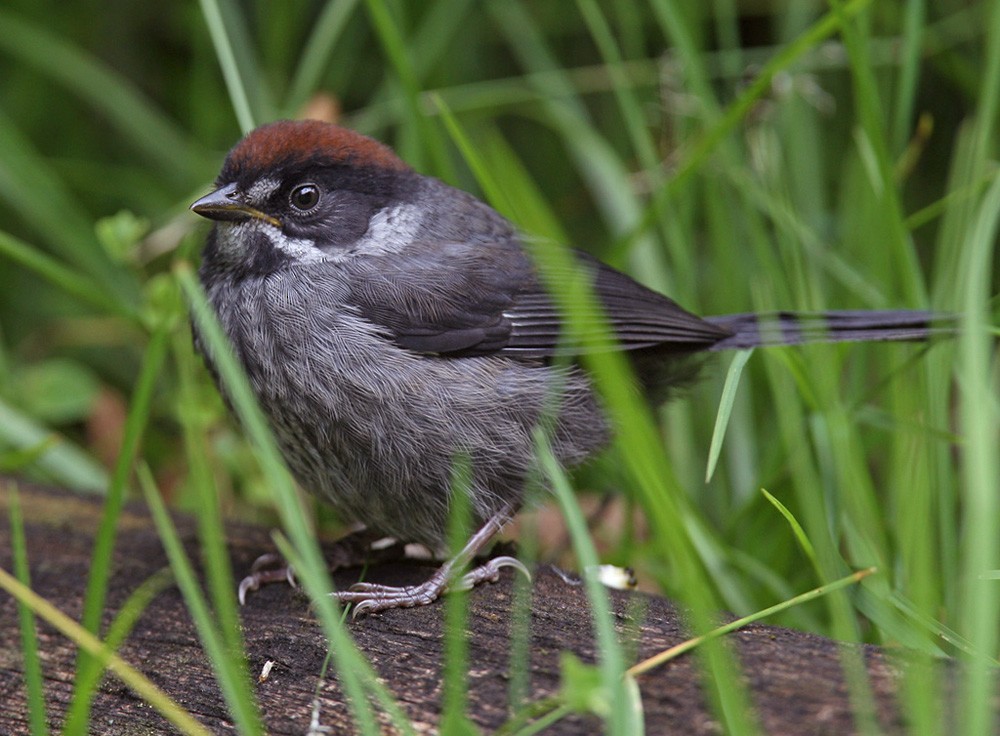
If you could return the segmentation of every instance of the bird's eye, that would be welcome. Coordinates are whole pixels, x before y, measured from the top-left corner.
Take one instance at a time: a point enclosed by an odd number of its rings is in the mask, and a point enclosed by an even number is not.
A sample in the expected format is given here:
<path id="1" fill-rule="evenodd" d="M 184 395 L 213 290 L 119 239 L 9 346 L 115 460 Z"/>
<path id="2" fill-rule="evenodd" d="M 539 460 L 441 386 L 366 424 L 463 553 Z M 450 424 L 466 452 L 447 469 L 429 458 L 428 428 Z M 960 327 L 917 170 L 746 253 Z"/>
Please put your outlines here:
<path id="1" fill-rule="evenodd" d="M 300 185 L 296 187 L 291 191 L 289 199 L 291 206 L 300 211 L 307 211 L 312 209 L 318 204 L 320 197 L 320 189 L 315 185 L 310 183 Z"/>

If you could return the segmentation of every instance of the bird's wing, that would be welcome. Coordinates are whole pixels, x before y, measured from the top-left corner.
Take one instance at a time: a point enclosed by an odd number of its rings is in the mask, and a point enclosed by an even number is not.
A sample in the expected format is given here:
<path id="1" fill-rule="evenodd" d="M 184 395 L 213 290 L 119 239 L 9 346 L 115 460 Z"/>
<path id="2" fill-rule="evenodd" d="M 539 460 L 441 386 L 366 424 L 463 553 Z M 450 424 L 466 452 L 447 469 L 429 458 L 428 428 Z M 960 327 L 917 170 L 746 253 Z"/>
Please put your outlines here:
<path id="1" fill-rule="evenodd" d="M 726 328 L 708 322 L 688 312 L 668 298 L 646 288 L 625 275 L 584 254 L 576 253 L 576 261 L 588 274 L 600 309 L 574 315 L 572 337 L 565 333 L 563 316 L 537 276 L 531 261 L 518 244 L 439 244 L 423 247 L 413 243 L 400 253 L 355 257 L 340 264 L 349 274 L 350 294 L 348 301 L 362 316 L 386 329 L 398 345 L 416 352 L 450 356 L 465 356 L 497 354 L 527 358 L 540 358 L 558 355 L 577 355 L 593 350 L 601 331 L 601 311 L 622 349 L 629 350 L 657 346 L 684 351 L 702 350 L 731 334 Z"/>

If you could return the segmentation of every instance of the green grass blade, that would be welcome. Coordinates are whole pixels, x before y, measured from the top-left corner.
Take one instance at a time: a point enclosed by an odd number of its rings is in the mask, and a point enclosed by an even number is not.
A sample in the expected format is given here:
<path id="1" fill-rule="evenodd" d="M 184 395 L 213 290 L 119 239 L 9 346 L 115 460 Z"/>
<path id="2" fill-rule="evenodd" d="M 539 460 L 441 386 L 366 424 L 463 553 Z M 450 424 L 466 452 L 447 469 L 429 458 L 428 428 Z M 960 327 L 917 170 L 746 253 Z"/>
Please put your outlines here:
<path id="1" fill-rule="evenodd" d="M 873 567 L 852 574 L 745 617 L 740 618 L 717 628 L 701 636 L 695 637 L 646 659 L 628 669 L 628 673 L 634 677 L 646 673 L 663 664 L 714 639 L 724 636 L 729 633 L 793 607 L 822 597 L 849 586 L 857 584 L 866 577 L 877 572 Z"/>
<path id="2" fill-rule="evenodd" d="M 577 0 L 577 5 L 600 52 L 608 69 L 612 90 L 614 94 L 632 146 L 638 156 L 642 166 L 651 177 L 654 184 L 660 179 L 660 159 L 640 102 L 636 96 L 632 87 L 628 82 L 621 52 L 612 29 L 601 11 L 599 4 L 594 0 Z"/>
<path id="3" fill-rule="evenodd" d="M 902 10 L 904 18 L 895 100 L 893 105 L 891 142 L 895 152 L 903 151 L 912 133 L 911 127 L 914 114 L 917 88 L 921 70 L 921 57 L 925 36 L 927 9 L 927 0 L 907 0 Z"/>
<path id="4" fill-rule="evenodd" d="M 231 31 L 226 22 L 220 0 L 200 0 L 201 10 L 210 33 L 217 57 L 237 120 L 242 131 L 246 133 L 267 120 L 252 108 L 247 90 L 247 82 L 244 78 L 246 71 L 237 61 Z M 238 18 L 238 12 L 230 7 L 231 17 Z"/>
<path id="5" fill-rule="evenodd" d="M 174 577 L 167 568 L 153 574 L 135 589 L 122 604 L 108 628 L 103 645 L 111 652 L 117 652 L 154 598 L 174 584 Z M 97 691 L 104 673 L 101 667 L 94 666 L 78 672 L 74 685 L 75 691 L 92 700 Z M 71 732 L 68 723 L 63 730 L 64 734 Z"/>
<path id="6" fill-rule="evenodd" d="M 451 589 L 445 599 L 445 624 L 442 684 L 442 712 L 440 726 L 442 732 L 450 734 L 473 734 L 477 731 L 468 716 L 468 683 L 469 651 L 468 640 L 469 598 L 468 591 Z M 471 459 L 467 455 L 456 457 L 453 465 L 451 485 L 448 530 L 449 559 L 457 555 L 471 535 L 470 523 L 471 519 L 470 489 L 471 477 Z M 452 580 L 458 580 L 467 572 L 469 565 L 454 570 Z"/>
<path id="7" fill-rule="evenodd" d="M 568 527 L 575 554 L 581 568 L 592 612 L 592 618 L 599 655 L 599 666 L 602 688 L 609 705 L 630 701 L 624 687 L 625 660 L 613 623 L 607 589 L 602 585 L 597 574 L 599 559 L 587 529 L 587 524 L 563 470 L 553 454 L 544 435 L 539 432 L 535 436 L 540 468 L 555 494 Z M 633 710 L 611 707 L 609 713 L 603 713 L 607 733 L 623 735 L 637 733 Z"/>
<path id="8" fill-rule="evenodd" d="M 125 423 L 122 444 L 108 488 L 101 520 L 91 555 L 90 568 L 81 621 L 83 628 L 98 635 L 105 604 L 118 523 L 125 501 L 127 486 L 150 414 L 153 395 L 167 351 L 169 323 L 164 321 L 151 336 L 134 389 Z M 64 733 L 86 733 L 89 727 L 90 707 L 95 691 L 77 687 L 67 712 Z M 94 680 L 102 664 L 82 648 L 77 659 L 77 682 L 85 684 Z"/>
<path id="9" fill-rule="evenodd" d="M 186 736 L 211 736 L 209 732 L 188 713 L 140 672 L 118 657 L 95 636 L 4 570 L 0 567 L 0 589 L 5 590 L 19 601 L 26 605 L 39 617 L 55 628 L 98 661 L 102 667 L 112 672 L 129 688 L 158 712 Z"/>
<path id="10" fill-rule="evenodd" d="M 17 606 L 21 638 L 21 645 L 30 729 L 33 736 L 43 736 L 49 733 L 47 719 L 35 618 L 30 608 L 19 599 Z M 8 488 L 9 498 L 9 516 L 14 569 L 17 580 L 26 588 L 30 588 L 30 577 L 23 517 L 20 506 L 18 489 L 16 483 L 11 483 Z"/>
<path id="11" fill-rule="evenodd" d="M 732 411 L 743 369 L 752 354 L 753 350 L 741 350 L 735 354 L 730 364 L 720 400 L 711 442 L 705 476 L 705 482 L 708 483 L 712 479 L 721 450 L 726 431 Z"/>
<path id="12" fill-rule="evenodd" d="M 962 334 L 959 339 L 959 378 L 961 389 L 961 420 L 965 440 L 963 460 L 968 485 L 964 499 L 963 539 L 964 577 L 962 632 L 980 652 L 989 656 L 995 655 L 1000 637 L 996 624 L 1000 614 L 1000 592 L 994 582 L 981 579 L 982 574 L 995 566 L 1000 547 L 996 534 L 995 521 L 1000 511 L 996 490 L 1000 485 L 1000 467 L 996 452 L 1000 437 L 1000 422 L 994 402 L 984 401 L 982 397 L 994 395 L 996 366 L 994 339 L 988 329 L 990 316 L 986 309 L 992 277 L 990 265 L 994 258 L 1000 219 L 1000 179 L 998 175 L 984 198 L 968 236 L 964 294 Z M 977 657 L 970 662 L 964 680 L 961 732 L 970 735 L 988 731 L 994 721 L 991 696 L 995 672 Z"/>
<path id="13" fill-rule="evenodd" d="M 207 586 L 212 598 L 213 610 L 225 648 L 240 660 L 245 649 L 237 607 L 236 584 L 229 561 L 218 493 L 210 465 L 207 449 L 209 442 L 205 420 L 195 382 L 196 358 L 190 337 L 186 332 L 174 335 L 174 351 L 179 374 L 178 412 L 184 433 L 190 481 L 197 504 L 197 520 L 201 553 L 207 576 Z M 242 678 L 247 674 L 241 669 L 236 675 Z M 247 694 L 240 691 L 241 698 Z"/>
<path id="14" fill-rule="evenodd" d="M 359 0 L 345 0 L 334 2 L 327 2 L 316 21 L 303 50 L 290 86 L 290 90 L 284 108 L 287 114 L 293 114 L 301 108 L 318 88 L 320 79 L 324 73 L 337 44 L 359 4 Z"/>
<path id="15" fill-rule="evenodd" d="M 799 522 L 788 508 L 778 499 L 765 489 L 761 488 L 761 492 L 770 504 L 775 507 L 786 521 L 792 530 L 800 546 L 816 570 L 818 574 L 821 574 L 821 569 L 819 565 L 815 549 L 807 534 Z"/>
<path id="16" fill-rule="evenodd" d="M 428 164 L 433 168 L 427 173 L 433 173 L 446 181 L 455 181 L 454 172 L 441 138 L 436 129 L 428 123 L 421 104 L 420 82 L 406 42 L 385 0 L 365 0 L 368 12 L 383 49 L 399 79 L 408 113 L 407 119 L 413 127 L 416 134 L 416 146 L 410 146 L 405 154 L 418 170 L 427 171 Z"/>
<path id="17" fill-rule="evenodd" d="M 52 480 L 73 489 L 94 493 L 104 493 L 108 485 L 108 477 L 105 469 L 83 449 L 65 439 L 58 436 L 26 414 L 0 399 L 0 441 L 21 450 L 28 450 L 30 455 L 35 448 L 47 445 L 46 450 L 35 459 L 33 464 Z"/>
<path id="18" fill-rule="evenodd" d="M 222 633 L 202 593 L 196 575 L 148 468 L 142 465 L 138 471 L 141 488 L 170 562 L 171 568 L 193 619 L 201 642 L 210 659 L 229 712 L 241 734 L 264 734 L 264 729 L 252 689 L 243 651 L 230 648 L 227 635 Z"/>

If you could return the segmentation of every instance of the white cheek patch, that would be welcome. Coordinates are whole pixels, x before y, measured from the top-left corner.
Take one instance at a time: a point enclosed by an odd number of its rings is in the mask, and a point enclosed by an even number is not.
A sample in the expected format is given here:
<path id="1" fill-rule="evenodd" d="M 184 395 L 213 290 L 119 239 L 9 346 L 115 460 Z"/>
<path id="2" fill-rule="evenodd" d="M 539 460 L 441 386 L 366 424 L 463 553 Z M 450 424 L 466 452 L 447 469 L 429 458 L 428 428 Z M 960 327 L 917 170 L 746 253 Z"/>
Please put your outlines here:
<path id="1" fill-rule="evenodd" d="M 352 249 L 355 253 L 378 255 L 398 252 L 414 241 L 420 229 L 424 215 L 422 209 L 414 205 L 404 204 L 380 210 L 371 218 L 367 232 L 358 240 L 356 247 Z"/>
<path id="2" fill-rule="evenodd" d="M 274 248 L 300 263 L 309 263 L 330 260 L 328 256 L 316 248 L 312 240 L 289 237 L 278 228 L 264 221 L 255 219 L 220 226 L 217 238 L 220 250 L 229 255 L 231 260 L 238 261 L 246 257 L 245 247 L 248 237 L 255 233 L 263 234 Z"/>

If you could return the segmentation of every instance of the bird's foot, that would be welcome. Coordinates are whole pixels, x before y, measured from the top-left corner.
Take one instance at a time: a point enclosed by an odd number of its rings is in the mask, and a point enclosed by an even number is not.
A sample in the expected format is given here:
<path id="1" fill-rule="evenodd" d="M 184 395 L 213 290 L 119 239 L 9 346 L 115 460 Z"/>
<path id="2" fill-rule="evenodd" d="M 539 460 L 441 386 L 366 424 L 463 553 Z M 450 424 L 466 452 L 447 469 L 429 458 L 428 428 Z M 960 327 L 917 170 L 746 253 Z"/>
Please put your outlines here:
<path id="1" fill-rule="evenodd" d="M 381 543 L 385 536 L 366 529 L 362 529 L 351 533 L 336 542 L 328 553 L 328 564 L 331 572 L 348 567 L 360 566 L 364 564 L 402 559 L 406 557 L 405 546 L 392 539 L 388 544 Z M 248 594 L 257 590 L 264 585 L 284 582 L 297 589 L 294 571 L 281 555 L 274 553 L 267 553 L 257 558 L 251 565 L 250 573 L 242 579 L 238 586 L 238 598 L 241 605 L 245 604 Z"/>
<path id="2" fill-rule="evenodd" d="M 377 612 L 394 608 L 406 608 L 426 605 L 436 601 L 446 590 L 468 590 L 483 582 L 494 582 L 498 580 L 500 570 L 506 567 L 511 567 L 523 573 L 530 581 L 531 575 L 525 565 L 515 558 L 508 556 L 501 556 L 490 560 L 468 572 L 449 585 L 448 575 L 451 565 L 442 566 L 432 577 L 422 584 L 413 586 L 390 586 L 363 582 L 354 584 L 347 591 L 338 591 L 332 594 L 343 604 L 354 604 L 352 616 Z"/>

